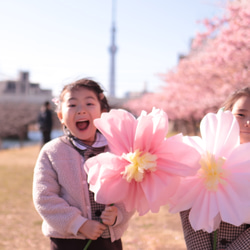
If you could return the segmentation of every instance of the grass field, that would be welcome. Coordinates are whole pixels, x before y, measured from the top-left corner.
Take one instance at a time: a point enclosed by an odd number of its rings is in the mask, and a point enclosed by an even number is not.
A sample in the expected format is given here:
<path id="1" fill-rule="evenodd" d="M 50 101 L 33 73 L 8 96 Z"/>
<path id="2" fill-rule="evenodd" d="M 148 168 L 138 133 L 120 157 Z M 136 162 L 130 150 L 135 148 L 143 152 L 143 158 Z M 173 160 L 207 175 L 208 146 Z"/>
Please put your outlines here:
<path id="1" fill-rule="evenodd" d="M 32 187 L 33 170 L 39 151 L 39 146 L 31 146 L 18 149 L 4 150 L 0 150 L 0 219 L 1 223 L 0 230 L 0 250 L 11 250 L 15 249 L 20 250 L 44 250 L 49 249 L 49 240 L 41 234 L 41 219 L 34 208 L 31 195 Z M 149 213 L 141 217 L 136 214 L 131 220 L 129 228 L 123 237 L 124 250 L 162 250 L 166 249 L 173 250 L 182 250 L 186 249 L 182 232 L 179 215 L 172 215 L 168 213 L 167 207 L 162 207 L 158 214 Z"/>

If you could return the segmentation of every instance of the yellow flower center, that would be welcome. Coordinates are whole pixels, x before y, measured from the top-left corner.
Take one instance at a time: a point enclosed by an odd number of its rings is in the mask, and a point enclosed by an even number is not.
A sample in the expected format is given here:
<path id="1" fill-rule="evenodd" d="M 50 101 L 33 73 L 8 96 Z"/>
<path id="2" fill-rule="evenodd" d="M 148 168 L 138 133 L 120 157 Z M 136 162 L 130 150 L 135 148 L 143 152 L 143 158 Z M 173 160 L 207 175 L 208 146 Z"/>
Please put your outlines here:
<path id="1" fill-rule="evenodd" d="M 200 162 L 201 168 L 199 171 L 200 177 L 204 179 L 206 188 L 211 191 L 216 191 L 218 187 L 219 184 L 225 184 L 226 182 L 224 178 L 226 177 L 226 170 L 222 168 L 223 165 L 226 160 L 224 157 L 220 157 L 216 160 L 214 155 L 208 152 L 202 156 Z"/>
<path id="2" fill-rule="evenodd" d="M 144 153 L 144 154 L 137 149 L 134 153 L 131 152 L 127 154 L 123 153 L 122 157 L 131 163 L 127 165 L 124 172 L 122 172 L 124 178 L 129 182 L 133 179 L 138 182 L 140 182 L 144 179 L 145 172 L 150 171 L 155 171 L 156 169 L 157 164 L 156 159 L 157 161 L 157 156 L 149 153 Z"/>

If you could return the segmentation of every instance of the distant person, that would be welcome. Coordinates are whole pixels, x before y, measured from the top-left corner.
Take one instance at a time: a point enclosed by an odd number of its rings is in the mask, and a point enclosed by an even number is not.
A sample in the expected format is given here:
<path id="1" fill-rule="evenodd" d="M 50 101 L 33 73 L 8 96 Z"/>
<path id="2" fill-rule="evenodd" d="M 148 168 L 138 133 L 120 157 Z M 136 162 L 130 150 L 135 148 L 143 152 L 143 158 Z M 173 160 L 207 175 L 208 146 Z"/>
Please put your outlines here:
<path id="1" fill-rule="evenodd" d="M 39 124 L 39 128 L 42 134 L 42 143 L 43 145 L 49 141 L 51 140 L 51 134 L 53 122 L 52 119 L 52 113 L 50 105 L 50 102 L 46 101 L 41 108 L 41 110 L 39 114 L 38 120 Z"/>

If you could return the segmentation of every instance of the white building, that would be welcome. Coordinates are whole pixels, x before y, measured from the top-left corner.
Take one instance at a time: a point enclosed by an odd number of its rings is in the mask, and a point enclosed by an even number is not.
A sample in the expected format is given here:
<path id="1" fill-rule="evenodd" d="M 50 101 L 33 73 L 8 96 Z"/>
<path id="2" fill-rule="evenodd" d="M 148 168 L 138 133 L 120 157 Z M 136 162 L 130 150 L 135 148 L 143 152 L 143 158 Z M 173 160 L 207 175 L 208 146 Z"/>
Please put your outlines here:
<path id="1" fill-rule="evenodd" d="M 39 84 L 37 83 L 31 83 L 29 80 L 29 72 L 25 72 L 21 71 L 17 80 L 8 80 L 0 81 L 0 102 L 20 102 L 39 103 L 43 103 L 43 102 L 48 100 L 49 102 L 52 98 L 52 90 L 45 89 L 41 89 Z"/>

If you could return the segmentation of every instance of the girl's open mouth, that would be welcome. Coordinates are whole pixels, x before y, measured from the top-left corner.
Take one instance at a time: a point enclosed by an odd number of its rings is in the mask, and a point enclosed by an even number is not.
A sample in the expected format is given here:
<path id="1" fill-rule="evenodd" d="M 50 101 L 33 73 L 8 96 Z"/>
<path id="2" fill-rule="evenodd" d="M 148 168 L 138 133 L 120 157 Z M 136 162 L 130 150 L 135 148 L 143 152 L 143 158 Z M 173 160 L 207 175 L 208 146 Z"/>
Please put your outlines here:
<path id="1" fill-rule="evenodd" d="M 76 121 L 76 126 L 79 130 L 83 130 L 87 129 L 87 128 L 89 125 L 89 121 L 78 121 L 77 123 Z"/>

